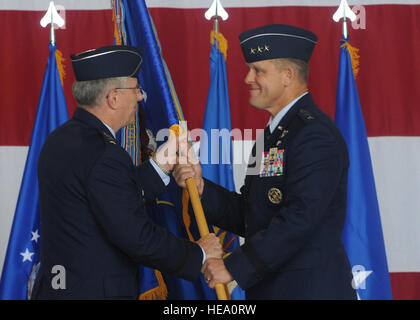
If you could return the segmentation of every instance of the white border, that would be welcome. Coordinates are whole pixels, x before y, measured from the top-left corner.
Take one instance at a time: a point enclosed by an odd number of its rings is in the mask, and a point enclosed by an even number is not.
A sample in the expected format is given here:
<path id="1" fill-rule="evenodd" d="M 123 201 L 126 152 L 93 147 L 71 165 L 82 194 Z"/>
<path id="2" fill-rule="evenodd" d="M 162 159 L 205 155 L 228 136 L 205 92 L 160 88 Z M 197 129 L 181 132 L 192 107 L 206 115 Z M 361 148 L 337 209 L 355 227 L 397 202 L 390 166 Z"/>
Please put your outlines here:
<path id="1" fill-rule="evenodd" d="M 245 7 L 262 7 L 285 6 L 309 6 L 314 7 L 323 6 L 338 7 L 340 0 L 220 0 L 224 8 Z M 149 8 L 159 7 L 174 8 L 200 8 L 205 9 L 209 8 L 213 1 L 214 0 L 146 0 L 146 3 Z M 413 5 L 420 4 L 420 0 L 405 0 L 401 1 L 389 0 L 348 0 L 349 5 L 379 5 L 390 4 Z"/>
<path id="2" fill-rule="evenodd" d="M 321 7 L 338 7 L 339 0 L 221 0 L 222 4 L 225 8 L 246 7 L 300 6 Z M 146 5 L 150 8 L 170 8 L 193 9 L 205 9 L 209 8 L 213 0 L 146 0 Z M 56 0 L 54 5 L 63 7 L 67 10 L 98 10 L 111 9 L 111 0 Z M 0 0 L 0 10 L 12 10 L 35 11 L 46 11 L 49 4 L 49 0 Z M 405 0 L 401 1 L 391 0 L 350 0 L 347 2 L 351 5 L 388 5 L 392 4 L 407 5 L 420 5 L 420 0 Z"/>
<path id="3" fill-rule="evenodd" d="M 100 10 L 111 9 L 111 0 L 54 0 L 56 8 L 63 7 L 67 10 Z M 50 0 L 0 0 L 0 10 L 8 10 L 31 11 L 47 11 L 49 4 Z"/>

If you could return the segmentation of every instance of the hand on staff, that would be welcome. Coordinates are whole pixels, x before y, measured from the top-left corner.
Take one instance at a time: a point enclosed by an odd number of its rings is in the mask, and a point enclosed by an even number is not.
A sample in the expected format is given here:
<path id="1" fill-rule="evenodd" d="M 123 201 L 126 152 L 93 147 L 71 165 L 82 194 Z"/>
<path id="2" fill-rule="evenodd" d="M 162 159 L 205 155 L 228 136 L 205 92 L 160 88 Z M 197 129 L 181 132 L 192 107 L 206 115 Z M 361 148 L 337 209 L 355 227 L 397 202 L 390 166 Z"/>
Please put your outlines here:
<path id="1" fill-rule="evenodd" d="M 187 159 L 188 155 L 189 147 L 188 138 L 189 132 L 185 132 L 177 136 L 171 132 L 168 141 L 159 147 L 153 159 L 156 163 L 165 173 L 170 174 L 174 167 L 178 163 L 188 163 Z"/>
<path id="2" fill-rule="evenodd" d="M 190 178 L 194 178 L 197 188 L 199 195 L 201 196 L 203 192 L 204 186 L 204 181 L 202 177 L 202 169 L 198 159 L 194 155 L 193 150 L 191 145 L 189 145 L 187 160 L 186 164 L 181 162 L 174 167 L 173 176 L 178 185 L 182 188 L 187 188 L 186 184 L 186 180 Z"/>
<path id="3" fill-rule="evenodd" d="M 204 250 L 206 254 L 206 259 L 213 258 L 221 258 L 223 254 L 223 251 L 221 243 L 219 238 L 213 233 L 210 233 L 198 240 L 197 242 Z"/>
<path id="4" fill-rule="evenodd" d="M 203 273 L 205 279 L 210 288 L 214 288 L 216 284 L 226 284 L 234 280 L 232 276 L 225 266 L 222 258 L 210 258 L 205 261 L 200 273 Z"/>

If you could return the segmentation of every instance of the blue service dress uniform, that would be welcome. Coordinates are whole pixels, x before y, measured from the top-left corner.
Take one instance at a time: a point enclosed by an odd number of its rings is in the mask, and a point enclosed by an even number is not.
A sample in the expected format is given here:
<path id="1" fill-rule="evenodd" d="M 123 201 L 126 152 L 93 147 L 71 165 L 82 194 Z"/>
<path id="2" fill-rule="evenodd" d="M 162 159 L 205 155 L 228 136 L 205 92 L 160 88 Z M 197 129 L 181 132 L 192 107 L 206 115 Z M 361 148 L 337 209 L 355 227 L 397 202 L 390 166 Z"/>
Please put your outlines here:
<path id="1" fill-rule="evenodd" d="M 152 199 L 165 191 L 165 185 L 151 164 L 147 162 L 135 168 L 130 157 L 120 146 L 100 120 L 82 108 L 77 108 L 73 118 L 53 132 L 47 139 L 40 155 L 38 167 L 41 219 L 41 266 L 37 276 L 32 297 L 34 299 L 137 299 L 139 292 L 139 264 L 190 280 L 199 278 L 202 261 L 202 250 L 197 244 L 176 237 L 167 230 L 156 225 L 148 218 L 145 210 L 144 197 Z M 65 267 L 65 289 L 55 289 L 52 285 L 54 274 L 51 269 L 56 265 Z"/>
<path id="2" fill-rule="evenodd" d="M 262 160 L 260 173 L 255 175 L 247 175 L 240 194 L 228 191 L 206 179 L 201 200 L 209 223 L 245 237 L 245 243 L 225 259 L 225 265 L 233 277 L 246 292 L 246 299 L 356 299 L 356 294 L 351 284 L 352 278 L 350 266 L 341 239 L 346 213 L 347 176 L 349 163 L 346 145 L 339 131 L 328 116 L 316 107 L 310 94 L 306 94 L 296 102 L 281 120 L 277 127 L 265 141 L 264 150 L 266 155 L 272 154 L 270 167 L 270 157 Z"/>

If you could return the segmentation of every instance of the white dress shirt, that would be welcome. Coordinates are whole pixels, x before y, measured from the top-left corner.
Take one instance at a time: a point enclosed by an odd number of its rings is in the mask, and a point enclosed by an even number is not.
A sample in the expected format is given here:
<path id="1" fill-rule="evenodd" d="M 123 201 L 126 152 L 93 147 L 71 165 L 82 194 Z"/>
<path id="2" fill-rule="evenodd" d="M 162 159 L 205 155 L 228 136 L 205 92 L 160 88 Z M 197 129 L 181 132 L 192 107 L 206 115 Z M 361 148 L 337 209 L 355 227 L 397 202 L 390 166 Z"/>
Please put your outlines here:
<path id="1" fill-rule="evenodd" d="M 271 132 L 272 134 L 276 127 L 284 116 L 299 99 L 308 93 L 308 91 L 307 91 L 292 101 L 281 110 L 278 112 L 274 118 L 271 117 L 267 125 L 269 125 L 270 129 L 270 134 Z"/>

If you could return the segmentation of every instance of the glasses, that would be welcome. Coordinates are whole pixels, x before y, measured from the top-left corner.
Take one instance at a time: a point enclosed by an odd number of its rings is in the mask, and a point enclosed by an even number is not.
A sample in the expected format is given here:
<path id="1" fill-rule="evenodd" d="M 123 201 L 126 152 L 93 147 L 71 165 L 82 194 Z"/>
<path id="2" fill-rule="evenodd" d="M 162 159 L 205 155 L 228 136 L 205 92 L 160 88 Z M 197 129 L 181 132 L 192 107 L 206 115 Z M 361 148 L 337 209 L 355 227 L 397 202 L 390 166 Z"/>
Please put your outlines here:
<path id="1" fill-rule="evenodd" d="M 120 88 L 114 88 L 117 89 L 135 89 L 141 91 L 142 91 L 142 88 L 140 84 L 139 83 L 134 87 Z"/>

